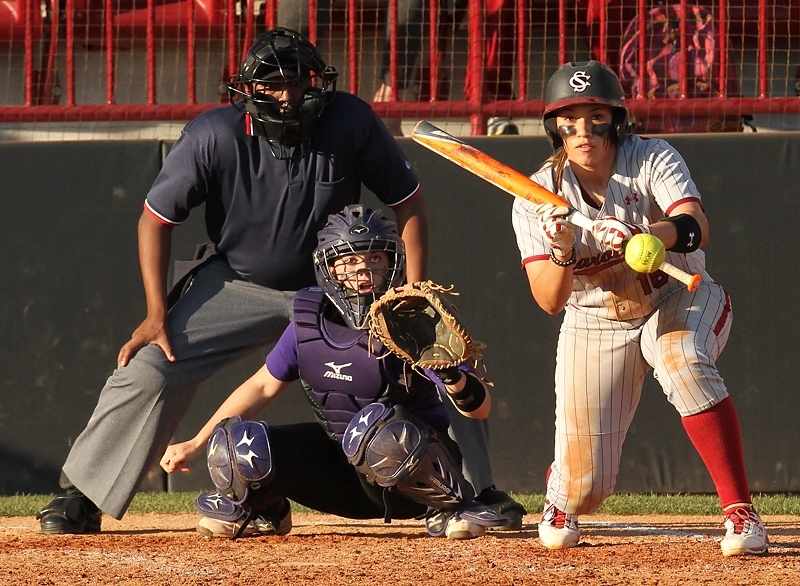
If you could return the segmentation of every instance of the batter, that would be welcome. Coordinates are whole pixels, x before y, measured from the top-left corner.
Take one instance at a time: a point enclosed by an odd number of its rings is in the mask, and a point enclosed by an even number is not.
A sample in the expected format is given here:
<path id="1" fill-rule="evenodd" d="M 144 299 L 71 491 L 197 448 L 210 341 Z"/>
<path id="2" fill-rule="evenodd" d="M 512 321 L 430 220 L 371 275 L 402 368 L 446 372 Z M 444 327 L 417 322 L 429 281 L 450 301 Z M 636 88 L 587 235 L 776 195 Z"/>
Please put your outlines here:
<path id="1" fill-rule="evenodd" d="M 594 512 L 614 490 L 624 439 L 638 405 L 645 375 L 652 369 L 665 394 L 681 416 L 686 431 L 709 471 L 721 501 L 727 533 L 721 544 L 724 556 L 766 553 L 769 543 L 763 523 L 753 508 L 745 471 L 737 412 L 715 364 L 727 341 L 733 317 L 728 293 L 705 272 L 704 252 L 699 248 L 708 241 L 708 225 L 698 190 L 681 155 L 665 141 L 628 135 L 628 114 L 620 81 L 608 67 L 596 61 L 564 64 L 549 80 L 543 122 L 555 151 L 532 179 L 564 197 L 574 207 L 594 220 L 591 231 L 582 230 L 563 220 L 569 208 L 514 200 L 513 223 L 532 295 L 542 309 L 553 315 L 565 311 L 559 338 L 555 379 L 556 401 L 555 458 L 548 473 L 546 502 L 538 533 L 544 546 L 555 549 L 576 546 L 580 538 L 578 515 Z M 703 275 L 703 284 L 694 293 L 660 271 L 650 274 L 636 273 L 624 263 L 624 244 L 636 233 L 649 232 L 661 239 L 668 250 L 666 261 L 686 271 Z"/>

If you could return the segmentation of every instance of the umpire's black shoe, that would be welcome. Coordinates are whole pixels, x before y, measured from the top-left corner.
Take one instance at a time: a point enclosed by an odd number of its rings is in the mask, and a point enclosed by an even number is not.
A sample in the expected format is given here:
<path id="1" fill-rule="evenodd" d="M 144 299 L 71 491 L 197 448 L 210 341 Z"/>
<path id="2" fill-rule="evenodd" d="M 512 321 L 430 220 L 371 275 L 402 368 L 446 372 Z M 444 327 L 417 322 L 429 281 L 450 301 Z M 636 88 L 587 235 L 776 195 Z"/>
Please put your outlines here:
<path id="1" fill-rule="evenodd" d="M 42 534 L 71 534 L 98 533 L 101 529 L 101 521 L 102 513 L 94 503 L 82 494 L 67 494 L 69 495 L 55 497 L 49 504 L 36 515 L 36 519 L 40 521 Z"/>
<path id="2" fill-rule="evenodd" d="M 527 512 L 523 506 L 508 495 L 506 492 L 496 489 L 494 485 L 485 489 L 477 496 L 475 500 L 487 506 L 494 511 L 503 515 L 510 521 L 507 524 L 493 529 L 512 531 L 519 531 L 522 527 L 522 518 Z"/>

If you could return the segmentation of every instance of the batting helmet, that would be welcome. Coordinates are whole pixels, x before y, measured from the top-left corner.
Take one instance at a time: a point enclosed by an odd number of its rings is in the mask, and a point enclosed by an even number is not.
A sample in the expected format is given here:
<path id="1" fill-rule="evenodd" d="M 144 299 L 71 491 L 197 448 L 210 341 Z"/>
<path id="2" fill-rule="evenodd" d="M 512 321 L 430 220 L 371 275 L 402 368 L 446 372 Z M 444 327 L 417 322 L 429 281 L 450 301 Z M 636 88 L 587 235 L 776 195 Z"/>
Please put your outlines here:
<path id="1" fill-rule="evenodd" d="M 334 68 L 327 65 L 314 45 L 298 32 L 284 28 L 277 28 L 263 34 L 249 49 L 237 76 L 233 77 L 227 87 L 231 101 L 237 104 L 244 104 L 244 110 L 249 114 L 256 134 L 270 142 L 274 155 L 284 159 L 287 155 L 282 146 L 297 146 L 310 138 L 317 119 L 332 98 L 338 74 Z M 309 79 L 311 85 L 299 100 L 294 100 L 293 108 L 284 107 L 286 103 L 258 91 L 254 84 L 290 83 Z"/>
<path id="2" fill-rule="evenodd" d="M 618 144 L 622 144 L 628 135 L 629 124 L 627 107 L 625 103 L 624 91 L 617 75 L 608 67 L 599 61 L 591 60 L 586 62 L 570 62 L 563 65 L 552 75 L 546 87 L 545 98 L 546 105 L 543 115 L 543 121 L 546 133 L 555 151 L 563 145 L 563 141 L 558 132 L 555 120 L 558 110 L 571 105 L 600 104 L 610 106 L 613 110 L 611 135 Z"/>
<path id="3" fill-rule="evenodd" d="M 371 304 L 390 288 L 401 285 L 405 278 L 405 251 L 404 244 L 396 229 L 396 224 L 385 217 L 380 210 L 372 210 L 360 204 L 346 206 L 340 213 L 330 215 L 324 228 L 318 232 L 318 245 L 313 254 L 313 259 L 317 282 L 339 311 L 348 325 L 356 329 L 362 329 Z M 371 293 L 363 294 L 348 287 L 331 273 L 331 265 L 337 257 L 344 255 L 383 251 L 388 252 L 389 260 L 388 268 L 379 270 L 385 277 Z M 373 268 L 372 273 L 379 272 Z"/>

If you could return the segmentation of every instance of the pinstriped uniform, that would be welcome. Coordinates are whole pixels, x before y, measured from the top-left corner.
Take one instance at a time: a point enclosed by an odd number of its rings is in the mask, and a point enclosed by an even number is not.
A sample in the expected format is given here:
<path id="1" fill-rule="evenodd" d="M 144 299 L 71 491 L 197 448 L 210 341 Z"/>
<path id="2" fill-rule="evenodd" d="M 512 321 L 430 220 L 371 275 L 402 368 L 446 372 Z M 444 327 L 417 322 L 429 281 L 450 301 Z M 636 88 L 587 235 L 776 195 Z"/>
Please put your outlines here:
<path id="1" fill-rule="evenodd" d="M 703 274 L 703 285 L 694 293 L 660 271 L 649 275 L 636 273 L 625 264 L 622 254 L 602 251 L 589 232 L 576 227 L 574 282 L 559 336 L 555 376 L 556 406 L 555 454 L 547 489 L 547 499 L 559 509 L 574 515 L 594 512 L 614 490 L 623 442 L 639 401 L 645 375 L 652 369 L 668 399 L 683 417 L 705 411 L 728 396 L 715 362 L 727 342 L 733 316 L 728 294 L 705 273 L 704 253 L 700 250 L 687 254 L 667 253 L 667 261 L 687 271 Z M 554 174 L 548 163 L 532 178 L 552 191 L 559 191 L 571 205 L 593 219 L 609 215 L 630 223 L 650 225 L 666 217 L 677 204 L 701 199 L 683 159 L 666 141 L 630 136 L 618 150 L 616 166 L 600 210 L 583 193 L 567 162 L 560 190 L 553 190 Z M 549 259 L 550 247 L 540 231 L 532 204 L 517 198 L 511 215 L 523 264 Z"/>

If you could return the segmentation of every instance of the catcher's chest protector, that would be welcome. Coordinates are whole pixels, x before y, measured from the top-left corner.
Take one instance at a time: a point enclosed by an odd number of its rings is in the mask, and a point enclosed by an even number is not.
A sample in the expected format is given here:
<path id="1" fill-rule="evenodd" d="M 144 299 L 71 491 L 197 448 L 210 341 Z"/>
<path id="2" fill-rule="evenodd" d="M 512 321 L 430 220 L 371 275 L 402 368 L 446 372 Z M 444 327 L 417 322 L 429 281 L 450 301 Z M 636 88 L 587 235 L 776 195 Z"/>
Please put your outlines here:
<path id="1" fill-rule="evenodd" d="M 296 329 L 299 372 L 306 385 L 306 391 L 321 424 L 336 439 L 340 441 L 353 415 L 365 406 L 381 399 L 388 393 L 381 360 L 369 350 L 369 332 L 357 331 L 324 319 L 321 314 L 325 295 L 321 290 L 305 289 L 298 292 L 295 297 L 293 318 Z M 379 345 L 375 352 L 383 352 L 383 345 Z"/>

